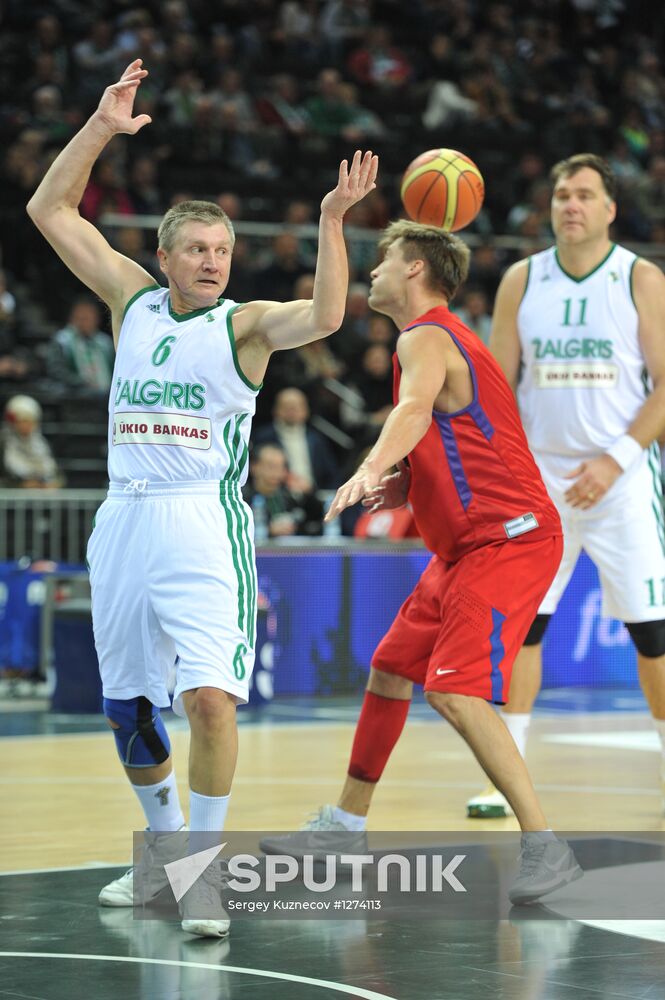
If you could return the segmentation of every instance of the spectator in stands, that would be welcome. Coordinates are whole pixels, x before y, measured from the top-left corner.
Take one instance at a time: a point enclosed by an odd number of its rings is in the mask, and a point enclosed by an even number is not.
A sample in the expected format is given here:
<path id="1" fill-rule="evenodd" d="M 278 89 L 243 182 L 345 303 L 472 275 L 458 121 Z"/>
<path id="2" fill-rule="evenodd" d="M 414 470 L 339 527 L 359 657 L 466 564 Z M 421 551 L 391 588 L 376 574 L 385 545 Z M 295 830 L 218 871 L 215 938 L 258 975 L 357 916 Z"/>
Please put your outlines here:
<path id="1" fill-rule="evenodd" d="M 103 213 L 108 212 L 128 215 L 133 213 L 133 206 L 125 188 L 125 179 L 122 171 L 116 160 L 110 156 L 106 156 L 97 160 L 93 168 L 92 175 L 84 192 L 80 206 L 81 214 L 89 221 L 95 223 Z"/>
<path id="2" fill-rule="evenodd" d="M 386 136 L 386 127 L 376 113 L 365 107 L 359 102 L 358 87 L 350 83 L 341 83 L 338 89 L 339 96 L 349 110 L 350 120 L 343 130 L 342 134 L 344 139 L 353 142 L 360 142 L 370 138 L 380 138 Z"/>
<path id="3" fill-rule="evenodd" d="M 365 43 L 353 51 L 348 60 L 348 68 L 355 81 L 361 85 L 389 91 L 405 86 L 412 77 L 413 69 L 405 53 L 394 44 L 390 29 L 385 25 L 377 24 L 370 27 L 367 32 Z"/>
<path id="4" fill-rule="evenodd" d="M 268 537 L 303 536 L 316 536 L 322 534 L 323 505 L 312 493 L 292 493 L 288 485 L 289 476 L 285 451 L 278 445 L 273 443 L 263 443 L 255 446 L 251 456 L 249 479 L 243 491 L 244 499 L 252 506 L 257 493 L 264 497 Z"/>
<path id="5" fill-rule="evenodd" d="M 216 204 L 224 211 L 232 222 L 243 219 L 244 210 L 242 201 L 236 193 L 231 191 L 224 191 L 219 193 L 215 199 Z"/>
<path id="6" fill-rule="evenodd" d="M 223 113 L 229 108 L 233 109 L 235 117 L 240 123 L 243 131 L 254 131 L 256 127 L 256 117 L 254 107 L 254 103 L 245 87 L 242 74 L 236 69 L 232 67 L 227 67 L 220 73 L 215 87 L 207 92 L 207 96 L 212 100 L 216 109 Z"/>
<path id="7" fill-rule="evenodd" d="M 61 90 L 53 84 L 46 84 L 39 87 L 32 95 L 32 112 L 29 123 L 30 128 L 42 133 L 47 144 L 56 144 L 65 143 L 71 135 L 72 126 L 63 107 Z"/>
<path id="8" fill-rule="evenodd" d="M 112 231 L 111 243 L 118 252 L 140 264 L 154 278 L 157 283 L 162 283 L 163 277 L 156 255 L 145 249 L 145 231 L 137 226 L 123 226 Z M 154 238 L 153 233 L 150 238 Z"/>
<path id="9" fill-rule="evenodd" d="M 395 348 L 397 337 L 397 331 L 392 321 L 387 316 L 371 313 L 368 324 L 367 333 L 367 338 L 368 344 L 380 344 L 386 347 L 392 352 Z"/>
<path id="10" fill-rule="evenodd" d="M 317 93 L 306 101 L 305 110 L 309 118 L 311 129 L 320 136 L 327 137 L 335 137 L 341 135 L 344 129 L 351 124 L 352 112 L 340 93 L 340 88 L 342 80 L 339 72 L 333 68 L 325 68 L 319 73 L 317 81 Z"/>
<path id="11" fill-rule="evenodd" d="M 650 226 L 656 225 L 665 222 L 665 156 L 655 156 L 650 161 L 647 172 L 636 185 L 635 192 L 635 200 L 638 210 Z"/>
<path id="12" fill-rule="evenodd" d="M 482 289 L 467 288 L 462 296 L 458 307 L 456 299 L 453 310 L 468 327 L 475 332 L 484 343 L 488 346 L 492 319 L 486 294 Z"/>
<path id="13" fill-rule="evenodd" d="M 260 292 L 262 298 L 280 301 L 287 301 L 291 298 L 295 282 L 300 277 L 309 271 L 306 263 L 301 256 L 298 239 L 290 233 L 284 232 L 273 239 L 272 246 L 272 260 L 266 267 L 259 271 L 256 277 L 256 285 Z"/>
<path id="14" fill-rule="evenodd" d="M 5 486 L 34 489 L 58 487 L 61 483 L 56 463 L 48 443 L 40 432 L 41 410 L 39 403 L 30 396 L 18 395 L 11 398 L 6 405 L 4 425 L 0 434 L 0 478 Z"/>
<path id="15" fill-rule="evenodd" d="M 76 68 L 76 97 L 83 105 L 82 110 L 85 114 L 96 105 L 101 91 L 116 78 L 117 70 L 119 66 L 120 54 L 114 40 L 113 26 L 109 20 L 100 17 L 92 19 L 86 35 L 72 47 L 73 61 Z"/>
<path id="16" fill-rule="evenodd" d="M 16 332 L 16 302 L 15 298 L 8 288 L 5 272 L 0 268 L 0 379 L 6 379 L 13 382 L 19 382 L 25 380 L 30 373 L 31 366 L 28 352 L 23 350 L 18 346 Z"/>
<path id="17" fill-rule="evenodd" d="M 319 24 L 319 0 L 284 0 L 279 6 L 277 25 L 272 37 L 276 44 L 282 46 L 284 54 L 283 62 L 285 66 L 297 64 L 311 67 L 317 63 L 320 47 Z"/>
<path id="18" fill-rule="evenodd" d="M 159 184 L 158 168 L 154 158 L 149 156 L 140 156 L 132 163 L 129 173 L 129 181 L 128 192 L 135 214 L 150 215 L 161 215 L 164 210 L 164 199 Z M 95 93 L 99 94 L 99 89 L 96 89 Z"/>
<path id="19" fill-rule="evenodd" d="M 393 407 L 393 371 L 391 350 L 386 346 L 377 342 L 366 347 L 361 357 L 359 369 L 350 375 L 347 386 L 349 393 L 345 397 L 340 408 L 340 415 L 344 429 L 355 438 L 357 444 L 365 446 L 374 442 Z"/>
<path id="20" fill-rule="evenodd" d="M 114 361 L 114 351 L 111 337 L 100 329 L 101 316 L 99 307 L 93 299 L 82 297 L 73 304 L 67 325 L 55 334 L 48 348 L 47 357 L 48 376 L 61 384 L 75 389 L 102 393 L 108 392 L 111 383 Z"/>
<path id="21" fill-rule="evenodd" d="M 306 394 L 297 388 L 289 387 L 280 391 L 275 398 L 272 423 L 258 429 L 253 438 L 255 445 L 271 442 L 279 444 L 286 454 L 289 470 L 287 481 L 290 490 L 296 494 L 311 493 L 318 489 L 333 489 L 338 482 L 338 467 L 332 452 L 324 436 L 308 424 L 310 409 Z"/>
<path id="22" fill-rule="evenodd" d="M 273 77 L 265 91 L 258 99 L 256 103 L 257 114 L 264 125 L 287 135 L 296 136 L 301 136 L 307 132 L 310 124 L 309 115 L 301 103 L 297 80 L 290 74 L 282 73 Z"/>
<path id="23" fill-rule="evenodd" d="M 341 358 L 348 367 L 355 361 L 365 347 L 370 314 L 368 302 L 369 286 L 362 282 L 355 282 L 350 284 L 348 289 L 344 321 L 341 328 L 331 341 L 331 347 L 335 354 Z"/>
<path id="24" fill-rule="evenodd" d="M 325 53 L 329 55 L 333 63 L 337 63 L 342 60 L 351 47 L 362 39 L 371 22 L 371 14 L 370 7 L 365 0 L 327 0 L 321 12 L 319 23 L 319 29 L 321 36 L 325 41 Z"/>

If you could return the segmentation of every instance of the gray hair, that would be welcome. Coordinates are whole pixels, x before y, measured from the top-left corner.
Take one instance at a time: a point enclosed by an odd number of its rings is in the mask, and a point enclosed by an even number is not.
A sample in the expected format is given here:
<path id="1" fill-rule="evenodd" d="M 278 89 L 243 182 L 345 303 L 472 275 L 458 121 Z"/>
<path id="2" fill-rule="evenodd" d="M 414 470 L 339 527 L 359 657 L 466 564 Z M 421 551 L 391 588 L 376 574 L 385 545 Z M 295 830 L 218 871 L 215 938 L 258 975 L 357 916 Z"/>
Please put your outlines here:
<path id="1" fill-rule="evenodd" d="M 235 243 L 235 234 L 232 223 L 226 212 L 215 203 L 205 201 L 192 200 L 181 202 L 168 210 L 161 221 L 158 231 L 158 246 L 169 253 L 172 249 L 181 226 L 190 221 L 199 222 L 212 226 L 221 222 L 225 225 L 229 233 L 232 248 Z"/>
<path id="2" fill-rule="evenodd" d="M 41 419 L 42 411 L 38 402 L 32 397 L 25 395 L 14 395 L 7 403 L 5 409 L 6 416 L 11 419 L 28 419 L 39 423 Z"/>

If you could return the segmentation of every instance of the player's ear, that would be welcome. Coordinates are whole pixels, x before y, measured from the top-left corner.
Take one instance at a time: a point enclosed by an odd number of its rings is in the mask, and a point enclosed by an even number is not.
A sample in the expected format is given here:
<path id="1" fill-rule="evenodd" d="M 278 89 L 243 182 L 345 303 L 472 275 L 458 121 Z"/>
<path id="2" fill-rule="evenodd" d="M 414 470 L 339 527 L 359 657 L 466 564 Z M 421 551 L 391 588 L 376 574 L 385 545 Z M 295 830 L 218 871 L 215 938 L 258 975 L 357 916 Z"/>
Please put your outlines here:
<path id="1" fill-rule="evenodd" d="M 417 259 L 412 261 L 408 262 L 407 271 L 407 277 L 411 278 L 423 272 L 425 268 L 425 261 L 421 259 Z"/>
<path id="2" fill-rule="evenodd" d="M 166 252 L 160 247 L 157 250 L 156 254 L 159 262 L 160 268 L 163 273 L 168 274 L 168 256 Z"/>
<path id="3" fill-rule="evenodd" d="M 608 218 L 609 224 L 613 223 L 616 217 L 617 209 L 616 202 L 610 201 L 608 205 L 608 214 L 609 212 Z"/>

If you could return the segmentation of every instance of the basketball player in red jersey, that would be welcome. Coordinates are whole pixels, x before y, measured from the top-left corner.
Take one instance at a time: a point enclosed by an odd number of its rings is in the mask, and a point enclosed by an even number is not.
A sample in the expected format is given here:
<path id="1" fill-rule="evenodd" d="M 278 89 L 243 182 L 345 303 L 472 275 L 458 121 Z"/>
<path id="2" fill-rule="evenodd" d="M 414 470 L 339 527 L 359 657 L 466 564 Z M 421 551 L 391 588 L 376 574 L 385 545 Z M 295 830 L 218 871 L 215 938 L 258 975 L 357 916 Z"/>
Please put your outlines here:
<path id="1" fill-rule="evenodd" d="M 414 681 L 423 684 L 427 702 L 461 734 L 490 778 L 510 801 L 523 832 L 522 869 L 510 892 L 512 902 L 529 902 L 582 875 L 569 847 L 549 830 L 525 765 L 503 721 L 490 706 L 507 702 L 512 664 L 563 555 L 561 525 L 527 445 L 512 392 L 497 362 L 480 340 L 447 307 L 468 272 L 469 250 L 460 239 L 438 228 L 402 221 L 389 225 L 380 244 L 385 256 L 371 274 L 370 307 L 391 317 L 401 331 L 394 359 L 394 407 L 375 445 L 354 476 L 338 490 L 327 516 L 329 520 L 360 500 L 371 509 L 394 508 L 410 501 L 418 530 L 434 556 L 376 651 L 353 745 L 347 778 L 338 807 L 325 806 L 306 830 L 363 831 L 373 792 L 406 721 Z M 263 850 L 294 853 L 308 842 L 303 833 L 262 842 Z M 398 473 L 386 476 L 387 470 L 406 460 Z"/>

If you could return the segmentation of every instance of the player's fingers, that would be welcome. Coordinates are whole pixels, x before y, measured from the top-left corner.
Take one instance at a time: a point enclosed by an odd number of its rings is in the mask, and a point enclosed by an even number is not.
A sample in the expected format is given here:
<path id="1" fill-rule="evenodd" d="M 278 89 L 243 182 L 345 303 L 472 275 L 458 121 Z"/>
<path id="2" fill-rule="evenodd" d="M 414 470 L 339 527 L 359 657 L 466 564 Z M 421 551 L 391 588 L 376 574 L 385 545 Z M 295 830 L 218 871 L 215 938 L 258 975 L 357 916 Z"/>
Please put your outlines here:
<path id="1" fill-rule="evenodd" d="M 569 479 L 575 478 L 579 476 L 584 472 L 587 464 L 583 461 L 580 465 L 567 474 L 566 473 L 562 478 Z"/>
<path id="2" fill-rule="evenodd" d="M 137 58 L 130 63 L 126 68 L 122 74 L 121 79 L 123 79 L 129 74 L 134 71 L 138 69 L 142 66 L 142 58 Z"/>
<path id="3" fill-rule="evenodd" d="M 376 170 L 374 167 L 375 156 L 370 149 L 365 155 L 362 166 L 361 179 L 361 185 L 363 192 L 367 192 L 374 183 L 376 175 Z"/>
<path id="4" fill-rule="evenodd" d="M 139 131 L 143 127 L 148 124 L 152 124 L 152 118 L 149 116 L 144 114 L 132 119 L 132 123 L 135 127 L 135 132 Z"/>

